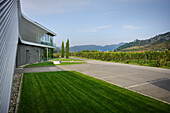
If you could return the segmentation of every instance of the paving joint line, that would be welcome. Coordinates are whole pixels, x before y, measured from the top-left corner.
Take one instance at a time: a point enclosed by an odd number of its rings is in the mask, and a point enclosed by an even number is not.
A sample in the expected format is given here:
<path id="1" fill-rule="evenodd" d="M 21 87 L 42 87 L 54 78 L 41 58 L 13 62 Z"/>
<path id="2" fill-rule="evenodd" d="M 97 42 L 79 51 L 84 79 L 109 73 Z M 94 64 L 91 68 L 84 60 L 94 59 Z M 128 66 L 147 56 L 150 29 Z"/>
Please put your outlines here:
<path id="1" fill-rule="evenodd" d="M 139 84 L 134 85 L 125 87 L 126 88 L 131 88 L 140 86 L 154 83 L 166 80 L 170 79 L 168 78 L 161 78 L 163 79 L 154 80 L 146 82 Z"/>
<path id="2" fill-rule="evenodd" d="M 139 74 L 137 73 L 134 73 L 130 74 L 124 74 L 112 76 L 104 77 L 100 77 L 101 79 L 104 78 L 116 77 L 119 76 L 130 75 Z"/>

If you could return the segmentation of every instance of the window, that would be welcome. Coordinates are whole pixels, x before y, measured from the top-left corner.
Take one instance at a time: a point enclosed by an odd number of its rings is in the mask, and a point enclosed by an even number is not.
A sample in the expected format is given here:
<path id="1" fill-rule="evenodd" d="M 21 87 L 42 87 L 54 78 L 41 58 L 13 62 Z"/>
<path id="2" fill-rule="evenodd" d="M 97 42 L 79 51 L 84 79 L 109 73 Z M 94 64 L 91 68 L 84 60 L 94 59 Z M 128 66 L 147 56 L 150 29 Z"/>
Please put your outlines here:
<path id="1" fill-rule="evenodd" d="M 53 45 L 53 36 L 52 36 L 48 34 L 44 34 L 41 38 L 40 40 L 41 44 L 49 45 Z"/>

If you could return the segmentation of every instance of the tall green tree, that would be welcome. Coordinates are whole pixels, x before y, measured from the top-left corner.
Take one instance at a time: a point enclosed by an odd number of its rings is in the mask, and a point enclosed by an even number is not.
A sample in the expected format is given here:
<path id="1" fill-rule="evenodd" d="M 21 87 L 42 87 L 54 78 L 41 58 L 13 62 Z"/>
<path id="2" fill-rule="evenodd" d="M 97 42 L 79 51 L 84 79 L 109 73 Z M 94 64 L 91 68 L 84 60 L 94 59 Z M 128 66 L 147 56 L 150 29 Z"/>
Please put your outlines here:
<path id="1" fill-rule="evenodd" d="M 61 50 L 61 57 L 64 58 L 64 41 L 62 41 Z"/>
<path id="2" fill-rule="evenodd" d="M 69 39 L 67 39 L 66 46 L 66 58 L 69 58 Z"/>

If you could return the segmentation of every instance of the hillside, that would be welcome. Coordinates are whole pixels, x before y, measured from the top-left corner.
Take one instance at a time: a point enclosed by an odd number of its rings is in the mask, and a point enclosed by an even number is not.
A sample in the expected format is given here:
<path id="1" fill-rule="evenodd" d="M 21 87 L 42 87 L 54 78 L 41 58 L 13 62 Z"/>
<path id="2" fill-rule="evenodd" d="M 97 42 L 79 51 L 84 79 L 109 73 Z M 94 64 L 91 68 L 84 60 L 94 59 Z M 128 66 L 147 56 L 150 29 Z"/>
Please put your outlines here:
<path id="1" fill-rule="evenodd" d="M 86 50 L 91 50 L 89 51 L 93 50 L 104 51 L 111 51 L 115 49 L 124 44 L 123 41 L 122 43 L 109 45 L 104 46 L 92 45 L 83 45 L 70 47 L 70 52 L 76 52 Z"/>
<path id="2" fill-rule="evenodd" d="M 164 34 L 156 35 L 156 36 L 149 39 L 143 40 L 139 40 L 137 39 L 132 42 L 128 43 L 125 44 L 117 48 L 115 51 L 137 51 L 152 50 L 161 50 L 170 49 L 170 32 L 168 32 Z"/>

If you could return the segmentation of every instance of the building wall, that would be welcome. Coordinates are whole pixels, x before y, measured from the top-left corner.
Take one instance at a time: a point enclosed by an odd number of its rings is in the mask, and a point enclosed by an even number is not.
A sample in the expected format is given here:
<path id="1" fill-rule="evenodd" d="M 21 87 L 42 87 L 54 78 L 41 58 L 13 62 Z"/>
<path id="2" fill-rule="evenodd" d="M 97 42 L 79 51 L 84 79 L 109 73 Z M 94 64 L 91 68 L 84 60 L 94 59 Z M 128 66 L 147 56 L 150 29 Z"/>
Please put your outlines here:
<path id="1" fill-rule="evenodd" d="M 0 113 L 8 113 L 11 95 L 12 84 L 15 67 L 16 63 L 18 65 L 22 65 L 28 63 L 33 63 L 39 61 L 41 61 L 41 57 L 39 57 L 39 52 L 41 55 L 41 47 L 47 47 L 45 46 L 37 47 L 33 46 L 29 46 L 20 44 L 18 46 L 18 43 L 19 37 L 25 39 L 25 41 L 28 41 L 36 43 L 40 43 L 40 39 L 43 34 L 47 33 L 53 35 L 51 36 L 55 36 L 55 33 L 52 32 L 46 28 L 36 23 L 24 18 L 21 12 L 20 4 L 20 0 L 0 0 Z M 19 57 L 16 58 L 17 52 Z M 18 47 L 18 52 L 17 50 Z"/>
<path id="2" fill-rule="evenodd" d="M 31 46 L 22 44 L 18 44 L 18 48 L 17 55 L 16 65 L 17 67 L 23 65 L 27 64 L 31 64 L 33 63 L 42 61 L 42 48 L 38 47 Z"/>
<path id="3" fill-rule="evenodd" d="M 18 0 L 0 0 L 0 113 L 8 113 L 9 106 L 10 102 L 10 98 L 11 94 L 12 83 L 14 71 L 16 57 L 18 38 Z"/>
<path id="4" fill-rule="evenodd" d="M 47 31 L 39 27 L 26 19 L 21 15 L 21 17 L 19 27 L 21 38 L 26 41 L 37 43 L 41 43 L 40 40 L 40 39 L 44 34 L 48 33 Z"/>
<path id="5" fill-rule="evenodd" d="M 43 35 L 46 34 L 50 35 L 51 36 L 55 36 L 55 34 L 53 33 L 51 33 L 51 31 L 41 25 L 36 22 L 31 20 L 25 16 L 21 13 L 19 16 L 20 17 L 19 20 L 19 29 L 20 35 L 22 39 L 23 40 L 35 43 L 37 43 L 41 44 L 41 40 L 40 40 Z"/>

